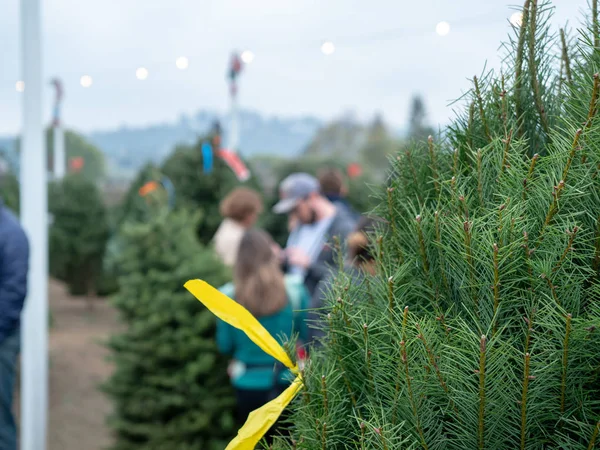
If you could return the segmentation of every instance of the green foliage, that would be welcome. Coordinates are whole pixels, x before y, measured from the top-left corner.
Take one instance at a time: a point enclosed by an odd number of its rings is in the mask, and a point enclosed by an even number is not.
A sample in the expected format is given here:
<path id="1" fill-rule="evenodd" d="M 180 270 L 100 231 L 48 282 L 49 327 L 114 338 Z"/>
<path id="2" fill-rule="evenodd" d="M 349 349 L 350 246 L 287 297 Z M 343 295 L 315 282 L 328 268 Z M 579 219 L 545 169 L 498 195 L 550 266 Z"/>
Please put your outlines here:
<path id="1" fill-rule="evenodd" d="M 84 165 L 80 172 L 86 179 L 96 182 L 100 181 L 105 176 L 105 162 L 104 155 L 101 150 L 91 143 L 81 135 L 71 130 L 65 130 L 64 134 L 67 165 L 72 158 L 81 157 L 84 159 Z M 48 168 L 52 170 L 54 140 L 53 139 L 53 129 L 49 127 L 46 131 L 46 144 L 48 160 Z"/>
<path id="2" fill-rule="evenodd" d="M 123 246 L 118 263 L 123 270 L 119 280 L 119 292 L 112 301 L 120 312 L 127 329 L 112 337 L 109 344 L 117 369 L 103 388 L 113 400 L 115 408 L 109 422 L 116 436 L 115 450 L 140 449 L 197 449 L 222 450 L 235 431 L 232 413 L 235 404 L 226 370 L 226 359 L 219 355 L 214 338 L 216 318 L 182 287 L 188 279 L 201 278 L 218 287 L 229 279 L 230 275 L 213 253 L 198 243 L 194 232 L 197 218 L 184 211 L 171 213 L 163 209 L 146 223 L 125 223 L 121 229 Z"/>
<path id="3" fill-rule="evenodd" d="M 434 134 L 433 128 L 427 124 L 426 116 L 427 118 L 426 110 L 423 98 L 416 94 L 412 99 L 410 109 L 409 122 L 408 137 L 410 141 L 423 141 L 429 136 Z"/>
<path id="4" fill-rule="evenodd" d="M 81 156 L 84 160 L 84 165 L 80 172 L 85 178 L 96 183 L 105 177 L 105 159 L 102 151 L 77 132 L 70 130 L 65 130 L 64 132 L 66 159 L 67 165 L 70 159 Z M 53 171 L 53 128 L 47 128 L 45 132 L 46 145 L 48 162 L 47 166 L 49 171 Z M 16 142 L 17 153 L 20 147 L 20 137 Z"/>
<path id="5" fill-rule="evenodd" d="M 597 16 L 591 21 L 596 32 L 569 49 L 571 81 L 560 81 L 553 59 L 557 43 L 548 33 L 549 5 L 527 0 L 524 24 L 509 47 L 512 56 L 501 75 L 484 74 L 466 96 L 468 110 L 453 123 L 443 141 L 423 143 L 394 161 L 387 191 L 381 191 L 379 213 L 389 225 L 372 236 L 379 273 L 361 282 L 342 273 L 331 287 L 328 304 L 320 325 L 327 332 L 322 347 L 314 352 L 304 371 L 305 388 L 294 403 L 292 419 L 295 449 L 349 448 L 356 449 L 592 449 L 600 443 L 600 148 L 600 118 L 598 112 L 600 52 L 588 42 L 598 41 Z M 291 448 L 290 444 L 281 441 L 273 448 Z"/>
<path id="6" fill-rule="evenodd" d="M 164 164 L 162 168 L 163 173 L 172 180 L 176 193 L 176 205 L 202 211 L 205 215 L 198 228 L 198 239 L 206 245 L 213 237 L 222 219 L 219 212 L 219 203 L 232 189 L 241 184 L 231 169 L 219 158 L 215 157 L 212 172 L 208 174 L 203 173 L 203 165 L 201 147 L 203 140 L 199 140 L 195 146 L 178 146 Z M 243 184 L 260 191 L 258 183 L 254 177 Z"/>
<path id="7" fill-rule="evenodd" d="M 394 154 L 400 149 L 401 143 L 390 134 L 381 115 L 377 115 L 368 126 L 358 123 L 350 116 L 331 123 L 319 131 L 308 146 L 304 153 L 305 157 L 315 160 L 332 160 L 337 161 L 341 164 L 360 162 L 366 170 L 372 172 L 373 176 L 379 175 L 383 170 L 387 169 L 389 157 Z"/>
<path id="8" fill-rule="evenodd" d="M 305 156 L 327 157 L 351 161 L 356 160 L 368 133 L 367 127 L 359 123 L 351 116 L 347 116 L 330 123 L 318 131 L 305 150 Z"/>
<path id="9" fill-rule="evenodd" d="M 131 184 L 121 203 L 117 208 L 115 212 L 115 221 L 117 225 L 121 225 L 125 220 L 140 221 L 144 221 L 149 219 L 153 214 L 153 209 L 151 206 L 152 199 L 148 200 L 140 195 L 139 190 L 146 183 L 152 181 L 160 181 L 162 177 L 162 173 L 158 167 L 151 163 L 147 163 L 140 171 Z"/>
<path id="10" fill-rule="evenodd" d="M 100 278 L 102 269 L 102 260 L 108 235 L 107 213 L 99 191 L 95 184 L 87 180 L 82 174 L 67 175 L 61 182 L 50 185 L 49 192 L 49 210 L 52 216 L 53 220 L 49 233 L 49 248 L 50 270 L 51 275 L 66 282 L 72 295 L 85 295 L 90 293 Z"/>
<path id="11" fill-rule="evenodd" d="M 18 214 L 20 207 L 20 197 L 19 181 L 13 172 L 9 171 L 1 175 L 0 180 L 0 197 L 6 207 Z"/>
<path id="12" fill-rule="evenodd" d="M 366 141 L 360 151 L 360 159 L 363 165 L 370 170 L 382 173 L 388 168 L 390 156 L 398 152 L 400 146 L 398 141 L 392 138 L 381 116 L 377 116 L 373 122 L 369 127 Z"/>

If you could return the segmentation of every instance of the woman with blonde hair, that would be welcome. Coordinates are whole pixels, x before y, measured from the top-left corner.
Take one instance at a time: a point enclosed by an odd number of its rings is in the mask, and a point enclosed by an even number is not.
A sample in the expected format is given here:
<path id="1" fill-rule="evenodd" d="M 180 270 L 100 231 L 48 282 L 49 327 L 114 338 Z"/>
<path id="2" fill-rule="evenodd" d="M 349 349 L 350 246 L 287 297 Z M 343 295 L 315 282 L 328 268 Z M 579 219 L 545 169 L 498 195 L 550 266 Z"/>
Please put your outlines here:
<path id="1" fill-rule="evenodd" d="M 301 339 L 306 339 L 306 329 L 301 311 L 307 308 L 310 298 L 300 278 L 284 276 L 273 248 L 274 242 L 268 234 L 262 230 L 252 229 L 246 232 L 241 239 L 235 264 L 233 282 L 223 286 L 220 290 L 246 308 L 266 329 L 271 335 L 284 341 L 290 339 L 296 332 Z M 289 370 L 275 370 L 276 360 L 265 353 L 241 331 L 219 320 L 217 324 L 217 344 L 220 352 L 234 356 L 229 371 L 231 381 L 236 391 L 238 420 L 242 425 L 250 412 L 263 405 L 289 385 L 291 378 Z"/>
<path id="2" fill-rule="evenodd" d="M 224 218 L 213 238 L 216 253 L 227 266 L 232 267 L 234 266 L 240 242 L 244 233 L 255 224 L 259 216 L 263 210 L 263 203 L 260 195 L 254 190 L 244 187 L 238 187 L 229 193 L 220 203 L 220 214 Z"/>

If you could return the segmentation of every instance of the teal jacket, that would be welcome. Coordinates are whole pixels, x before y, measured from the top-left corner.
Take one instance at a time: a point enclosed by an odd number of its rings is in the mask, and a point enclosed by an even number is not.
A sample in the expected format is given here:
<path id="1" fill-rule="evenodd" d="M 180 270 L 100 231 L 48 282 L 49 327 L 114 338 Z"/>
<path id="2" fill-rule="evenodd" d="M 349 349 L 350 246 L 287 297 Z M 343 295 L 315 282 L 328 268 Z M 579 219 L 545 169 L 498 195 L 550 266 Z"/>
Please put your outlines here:
<path id="1" fill-rule="evenodd" d="M 241 331 L 218 319 L 216 340 L 220 353 L 232 355 L 234 362 L 234 368 L 231 379 L 233 386 L 238 389 L 255 390 L 270 390 L 274 384 L 274 371 L 276 360 L 267 354 L 255 344 Z M 297 332 L 301 341 L 307 342 L 307 327 L 305 323 L 305 315 L 310 302 L 310 298 L 308 292 L 304 286 L 302 278 L 286 274 L 285 281 L 286 289 L 289 301 L 285 307 L 273 315 L 261 317 L 257 320 L 278 342 L 283 343 L 291 338 Z M 235 290 L 233 283 L 229 283 L 218 289 L 223 293 L 233 299 Z M 291 378 L 287 369 L 281 373 L 279 381 L 286 384 Z"/>

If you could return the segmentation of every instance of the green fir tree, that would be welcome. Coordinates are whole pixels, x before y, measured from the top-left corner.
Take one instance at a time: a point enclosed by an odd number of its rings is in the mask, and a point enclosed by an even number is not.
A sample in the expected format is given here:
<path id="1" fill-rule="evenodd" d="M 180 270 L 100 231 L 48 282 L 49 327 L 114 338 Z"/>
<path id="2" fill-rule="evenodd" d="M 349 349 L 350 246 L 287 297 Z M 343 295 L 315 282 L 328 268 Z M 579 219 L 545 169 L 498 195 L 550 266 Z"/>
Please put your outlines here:
<path id="1" fill-rule="evenodd" d="M 4 205 L 17 214 L 19 213 L 20 205 L 20 194 L 19 181 L 13 172 L 10 170 L 0 175 L 0 197 L 2 200 Z"/>
<path id="2" fill-rule="evenodd" d="M 52 183 L 49 187 L 49 209 L 52 219 L 52 224 L 49 231 L 49 249 L 50 271 L 51 275 L 67 283 L 71 295 L 87 295 L 92 293 L 101 277 L 102 265 L 108 233 L 108 225 L 107 212 L 99 190 L 95 184 L 88 181 L 83 175 L 76 174 L 67 176 L 59 182 Z"/>
<path id="3" fill-rule="evenodd" d="M 226 370 L 227 360 L 218 353 L 214 337 L 216 324 L 215 317 L 183 288 L 183 284 L 190 279 L 201 278 L 218 287 L 230 279 L 230 275 L 210 249 L 202 248 L 194 234 L 198 215 L 184 211 L 170 212 L 163 208 L 155 211 L 154 217 L 146 223 L 126 222 L 121 229 L 123 248 L 118 261 L 121 271 L 118 294 L 113 298 L 113 305 L 120 311 L 126 330 L 110 338 L 109 346 L 117 369 L 104 387 L 114 403 L 114 413 L 108 421 L 116 437 L 114 449 L 180 450 L 191 449 L 222 450 L 235 432 L 233 410 L 235 402 Z"/>
<path id="4" fill-rule="evenodd" d="M 219 211 L 220 201 L 233 189 L 242 184 L 226 163 L 215 155 L 213 159 L 213 165 L 211 173 L 203 173 L 203 160 L 201 148 L 207 138 L 202 138 L 194 146 L 178 146 L 162 166 L 162 172 L 172 180 L 176 193 L 176 205 L 202 211 L 205 215 L 198 228 L 198 238 L 204 244 L 209 244 L 222 220 Z M 260 192 L 259 182 L 252 177 L 243 184 Z"/>
<path id="5" fill-rule="evenodd" d="M 153 215 L 153 204 L 158 203 L 166 203 L 166 199 L 167 195 L 163 188 L 158 189 L 159 193 L 152 195 L 147 198 L 141 196 L 139 191 L 146 183 L 154 181 L 160 183 L 163 177 L 161 170 L 152 163 L 148 163 L 142 168 L 134 179 L 121 202 L 116 209 L 115 215 L 117 227 L 121 225 L 127 220 L 136 221 L 146 221 Z M 157 195 L 160 197 L 155 199 Z"/>
<path id="6" fill-rule="evenodd" d="M 398 156 L 380 200 L 379 213 L 388 223 L 371 237 L 379 274 L 360 281 L 342 273 L 331 286 L 328 305 L 319 324 L 326 332 L 322 347 L 316 348 L 303 372 L 304 388 L 292 405 L 292 442 L 281 441 L 273 448 L 316 449 L 590 449 L 600 446 L 600 135 L 598 111 L 600 61 L 597 0 L 593 1 L 589 30 L 582 30 L 578 43 L 567 49 L 549 30 L 550 4 L 535 0 L 526 0 L 522 25 L 505 48 L 509 57 L 503 71 L 473 78 L 473 88 L 466 96 L 466 111 L 451 124 L 442 141 L 431 140 Z M 563 55 L 560 67 L 553 54 Z"/>

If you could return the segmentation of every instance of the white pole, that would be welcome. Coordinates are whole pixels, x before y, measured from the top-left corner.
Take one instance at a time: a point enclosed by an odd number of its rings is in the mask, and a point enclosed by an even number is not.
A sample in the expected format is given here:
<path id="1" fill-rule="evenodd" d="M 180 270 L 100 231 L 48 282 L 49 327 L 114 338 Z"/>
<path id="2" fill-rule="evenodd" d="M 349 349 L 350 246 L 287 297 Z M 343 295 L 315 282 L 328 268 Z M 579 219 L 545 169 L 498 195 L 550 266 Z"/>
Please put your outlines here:
<path id="1" fill-rule="evenodd" d="M 65 143 L 64 138 L 64 130 L 61 123 L 53 127 L 53 157 L 54 179 L 59 180 L 65 176 L 66 168 Z"/>
<path id="2" fill-rule="evenodd" d="M 231 109 L 229 137 L 228 149 L 234 152 L 238 152 L 239 142 L 239 126 L 238 109 L 237 92 L 231 95 Z"/>
<path id="3" fill-rule="evenodd" d="M 30 263 L 28 293 L 22 318 L 21 421 L 21 450 L 46 450 L 48 366 L 47 342 L 48 338 L 47 267 L 48 248 L 47 193 L 47 165 L 45 143 L 42 121 L 42 68 L 40 0 L 21 0 L 21 32 L 22 70 L 25 87 L 23 98 L 23 123 L 20 170 L 21 208 L 21 221 L 29 238 L 30 248 Z"/>

